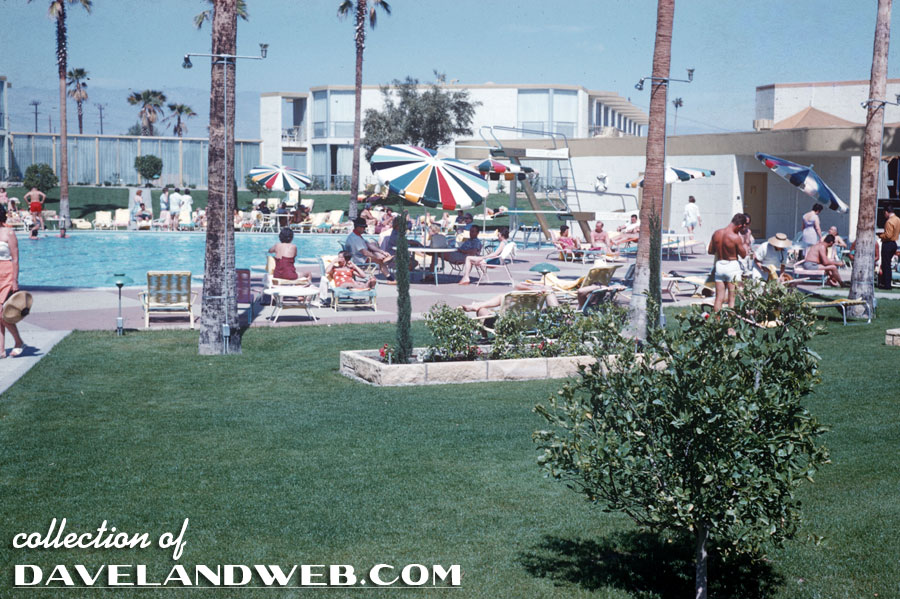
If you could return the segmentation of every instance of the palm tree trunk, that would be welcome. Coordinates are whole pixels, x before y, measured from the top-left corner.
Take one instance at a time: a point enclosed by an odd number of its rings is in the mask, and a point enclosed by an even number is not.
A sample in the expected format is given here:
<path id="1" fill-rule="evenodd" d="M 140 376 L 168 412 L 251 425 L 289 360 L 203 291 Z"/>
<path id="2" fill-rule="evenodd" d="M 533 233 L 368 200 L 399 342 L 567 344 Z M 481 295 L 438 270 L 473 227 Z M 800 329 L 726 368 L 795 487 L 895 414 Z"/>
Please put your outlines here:
<path id="1" fill-rule="evenodd" d="M 233 227 L 226 225 L 226 216 L 232 214 L 236 199 L 234 189 L 234 58 L 224 64 L 214 59 L 211 71 L 208 172 L 208 186 L 207 225 L 202 309 L 198 350 L 200 354 L 219 354 L 226 350 L 222 324 L 228 323 L 230 330 L 228 353 L 241 353 L 241 331 L 238 326 L 236 294 L 234 239 Z M 236 0 L 214 0 L 212 25 L 212 53 L 234 55 L 236 47 Z M 227 114 L 223 108 L 227 95 Z M 226 206 L 226 185 L 229 190 Z M 224 84 L 227 70 L 227 88 Z"/>
<path id="2" fill-rule="evenodd" d="M 83 104 L 81 100 L 77 100 L 77 114 L 78 118 L 79 134 L 83 134 Z"/>
<path id="3" fill-rule="evenodd" d="M 356 43 L 355 99 L 354 126 L 354 141 L 351 176 L 349 208 L 348 214 L 351 220 L 357 217 L 357 197 L 359 193 L 360 184 L 359 180 L 361 143 L 361 105 L 362 83 L 363 56 L 365 45 L 365 32 L 366 0 L 357 0 L 356 7 L 356 31 L 355 35 Z"/>
<path id="4" fill-rule="evenodd" d="M 62 227 L 71 228 L 68 192 L 69 183 L 68 176 L 67 126 L 66 93 L 67 42 L 66 25 L 66 15 L 65 2 L 59 2 L 60 8 L 57 17 L 57 54 L 60 102 L 60 161 L 59 178 L 60 194 L 59 215 Z"/>
<path id="5" fill-rule="evenodd" d="M 877 205 L 877 186 L 883 134 L 884 107 L 876 102 L 868 104 L 864 141 L 856 241 L 856 249 L 851 278 L 850 299 L 863 299 L 871 306 L 874 301 L 873 266 L 876 252 L 875 228 Z M 891 19 L 892 0 L 879 0 L 875 32 L 869 94 L 869 98 L 880 100 L 885 99 Z M 861 318 L 863 310 L 858 307 L 852 307 L 851 314 Z"/>
<path id="6" fill-rule="evenodd" d="M 666 133 L 667 90 L 670 67 L 672 34 L 674 15 L 674 0 L 658 0 L 658 11 L 652 75 L 651 94 L 642 205 L 640 209 L 640 232 L 636 260 L 634 284 L 629 313 L 631 331 L 640 339 L 646 338 L 648 325 L 653 326 L 658 322 L 660 301 L 660 257 L 662 206 L 664 191 L 664 169 Z M 648 299 L 651 300 L 652 314 L 647 314 Z"/>

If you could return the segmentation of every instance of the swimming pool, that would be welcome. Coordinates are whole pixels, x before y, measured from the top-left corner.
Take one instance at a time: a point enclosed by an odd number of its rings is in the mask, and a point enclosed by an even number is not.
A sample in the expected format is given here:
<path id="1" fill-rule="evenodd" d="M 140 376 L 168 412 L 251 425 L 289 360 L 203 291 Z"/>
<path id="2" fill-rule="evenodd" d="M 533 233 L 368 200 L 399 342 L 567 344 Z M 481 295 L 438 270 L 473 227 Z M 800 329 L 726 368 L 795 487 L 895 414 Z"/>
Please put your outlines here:
<path id="1" fill-rule="evenodd" d="M 72 287 L 107 287 L 106 280 L 112 273 L 125 273 L 135 280 L 135 286 L 145 286 L 147 270 L 190 270 L 196 280 L 202 277 L 204 271 L 205 233 L 143 232 L 71 232 L 66 239 L 57 238 L 55 231 L 44 231 L 38 241 L 29 240 L 26 235 L 18 235 L 20 255 L 19 283 L 24 289 L 33 286 Z M 264 264 L 267 250 L 279 240 L 276 233 L 240 233 L 235 236 L 236 268 L 247 268 Z M 313 262 L 319 255 L 336 254 L 347 235 L 310 234 L 294 236 L 294 242 L 298 248 L 298 262 L 305 260 Z M 311 265 L 308 269 L 318 273 L 318 267 Z M 300 270 L 308 270 L 299 265 Z"/>

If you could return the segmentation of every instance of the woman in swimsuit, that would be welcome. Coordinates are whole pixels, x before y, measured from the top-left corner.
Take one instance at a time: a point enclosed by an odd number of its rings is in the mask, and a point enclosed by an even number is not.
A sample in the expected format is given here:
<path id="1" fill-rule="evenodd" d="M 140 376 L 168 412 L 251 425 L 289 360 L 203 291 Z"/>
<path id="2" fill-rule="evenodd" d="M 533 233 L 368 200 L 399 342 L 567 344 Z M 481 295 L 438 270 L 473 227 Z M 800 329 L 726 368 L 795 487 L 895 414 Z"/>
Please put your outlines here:
<path id="1" fill-rule="evenodd" d="M 18 290 L 19 256 L 17 241 L 14 231 L 6 225 L 6 209 L 0 205 L 0 308 L 11 295 Z M 5 334 L 8 329 L 12 335 L 16 346 L 8 353 L 12 357 L 20 356 L 23 351 L 24 344 L 20 336 L 16 325 L 2 320 L 2 311 L 0 311 L 0 358 L 6 358 L 5 343 Z"/>
<path id="2" fill-rule="evenodd" d="M 804 247 L 804 250 L 818 243 L 822 236 L 820 225 L 819 216 L 824 207 L 820 203 L 815 203 L 810 211 L 806 213 L 802 216 L 802 224 L 801 241 Z"/>
<path id="3" fill-rule="evenodd" d="M 279 233 L 279 242 L 269 249 L 268 253 L 274 254 L 276 264 L 272 276 L 276 278 L 290 280 L 297 280 L 301 278 L 295 268 L 294 263 L 297 253 L 297 247 L 292 243 L 293 237 L 293 231 L 288 228 L 283 228 Z M 308 272 L 303 278 L 309 279 Z"/>
<path id="4" fill-rule="evenodd" d="M 330 278 L 336 287 L 365 290 L 374 288 L 376 284 L 375 277 L 368 277 L 351 261 L 352 253 L 346 251 L 340 253 L 332 263 L 326 268 L 326 276 Z M 357 282 L 356 277 L 367 279 L 365 283 Z"/>

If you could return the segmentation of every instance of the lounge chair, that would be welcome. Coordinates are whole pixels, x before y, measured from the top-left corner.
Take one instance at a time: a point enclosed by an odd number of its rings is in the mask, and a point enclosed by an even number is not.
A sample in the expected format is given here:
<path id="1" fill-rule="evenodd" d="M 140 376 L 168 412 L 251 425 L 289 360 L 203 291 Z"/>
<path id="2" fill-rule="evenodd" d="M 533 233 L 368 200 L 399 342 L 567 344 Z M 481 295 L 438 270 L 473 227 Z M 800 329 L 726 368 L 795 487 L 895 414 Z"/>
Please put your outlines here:
<path id="1" fill-rule="evenodd" d="M 187 271 L 148 271 L 147 276 L 148 286 L 146 292 L 140 292 L 139 297 L 143 307 L 145 316 L 145 328 L 149 328 L 151 315 L 163 315 L 168 316 L 180 314 L 186 314 L 190 321 L 190 328 L 194 329 L 194 317 L 192 309 L 197 294 L 191 291 L 191 273 Z"/>
<path id="2" fill-rule="evenodd" d="M 127 209 L 116 209 L 113 219 L 112 228 L 118 229 L 121 227 L 127 229 L 131 221 L 131 212 Z"/>
<path id="3" fill-rule="evenodd" d="M 323 226 L 327 225 L 327 228 L 332 232 L 345 230 L 349 227 L 350 223 L 349 221 L 343 221 L 344 211 L 339 209 L 337 210 L 328 211 L 326 220 Z"/>
<path id="4" fill-rule="evenodd" d="M 803 282 L 818 283 L 821 287 L 825 287 L 828 278 L 827 273 L 824 269 L 806 269 L 799 266 L 795 265 L 794 270 L 795 279 L 798 279 L 797 284 L 802 284 Z"/>
<path id="5" fill-rule="evenodd" d="M 589 294 L 581 308 L 582 314 L 587 315 L 598 310 L 600 305 L 607 303 L 613 303 L 618 292 L 624 289 L 622 286 L 613 285 L 599 288 L 594 290 Z"/>
<path id="6" fill-rule="evenodd" d="M 92 224 L 95 229 L 113 229 L 112 211 L 97 211 L 95 214 L 95 218 Z"/>
<path id="7" fill-rule="evenodd" d="M 552 288 L 554 292 L 561 300 L 570 301 L 577 297 L 577 293 L 581 288 L 593 285 L 608 287 L 616 270 L 623 265 L 616 263 L 614 264 L 606 264 L 596 265 L 589 270 L 585 275 L 575 280 L 571 281 L 560 279 L 553 273 L 548 273 L 541 281 L 529 281 L 529 282 L 546 285 Z"/>
<path id="8" fill-rule="evenodd" d="M 523 291 L 517 290 L 506 293 L 501 300 L 500 306 L 492 314 L 484 316 L 476 316 L 475 318 L 480 321 L 483 332 L 487 334 L 486 336 L 495 334 L 494 328 L 497 319 L 508 312 L 520 312 L 535 313 L 539 312 L 546 300 L 547 293 L 542 291 Z"/>
<path id="9" fill-rule="evenodd" d="M 192 214 L 190 210 L 183 210 L 179 213 L 179 217 L 177 226 L 178 230 L 194 230 L 195 224 L 192 218 Z"/>
<path id="10" fill-rule="evenodd" d="M 319 212 L 317 213 L 311 213 L 309 220 L 301 225 L 302 232 L 314 232 L 320 230 L 325 223 L 329 213 L 325 212 Z"/>
<path id="11" fill-rule="evenodd" d="M 71 219 L 72 226 L 74 229 L 85 230 L 93 228 L 91 222 L 84 219 L 78 218 L 74 218 L 76 219 Z"/>
<path id="12" fill-rule="evenodd" d="M 341 306 L 348 307 L 370 307 L 374 310 L 378 310 L 376 304 L 377 294 L 376 289 L 352 289 L 341 287 L 336 287 L 326 273 L 328 267 L 337 257 L 333 255 L 319 257 L 319 264 L 321 272 L 320 297 L 327 295 L 330 299 L 332 308 L 337 312 Z"/>
<path id="13" fill-rule="evenodd" d="M 479 279 L 476 286 L 480 286 L 481 280 L 488 281 L 489 279 L 488 273 L 490 269 L 504 269 L 509 279 L 510 284 L 515 284 L 508 265 L 514 262 L 517 249 L 516 242 L 508 241 L 502 252 L 497 258 L 487 261 L 483 264 L 474 268 L 479 272 Z M 494 259 L 497 263 L 490 264 Z"/>
<path id="14" fill-rule="evenodd" d="M 170 217 L 170 210 L 161 210 L 158 218 L 150 221 L 151 225 L 151 229 L 156 230 L 163 230 L 168 224 Z"/>
<path id="15" fill-rule="evenodd" d="M 315 204 L 315 199 L 301 199 L 299 203 L 301 203 L 299 204 L 304 207 L 308 210 L 307 211 L 311 213 Z"/>

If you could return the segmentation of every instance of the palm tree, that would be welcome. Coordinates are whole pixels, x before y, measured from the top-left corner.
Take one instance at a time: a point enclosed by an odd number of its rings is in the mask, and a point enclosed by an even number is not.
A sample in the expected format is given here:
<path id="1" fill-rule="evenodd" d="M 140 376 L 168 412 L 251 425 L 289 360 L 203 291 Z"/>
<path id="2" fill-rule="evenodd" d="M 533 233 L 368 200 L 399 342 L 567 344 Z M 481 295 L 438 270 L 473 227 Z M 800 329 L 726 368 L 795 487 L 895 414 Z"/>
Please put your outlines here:
<path id="1" fill-rule="evenodd" d="M 212 10 L 205 10 L 194 17 L 194 24 L 197 29 L 202 28 L 203 23 L 211 19 Z M 246 0 L 237 0 L 236 10 L 239 17 L 246 21 L 249 17 L 246 7 Z M 213 5 L 213 0 L 207 0 L 209 4 Z"/>
<path id="2" fill-rule="evenodd" d="M 183 138 L 183 134 L 187 132 L 187 126 L 182 121 L 183 117 L 185 119 L 193 117 L 197 115 L 190 106 L 182 104 L 173 103 L 169 103 L 168 108 L 171 114 L 168 119 L 176 118 L 176 122 L 173 128 L 173 134 Z"/>
<path id="3" fill-rule="evenodd" d="M 144 90 L 140 92 L 134 92 L 126 99 L 130 105 L 140 105 L 139 117 L 141 124 L 142 136 L 154 136 L 154 125 L 163 113 L 163 107 L 166 101 L 166 97 L 163 92 L 152 90 Z"/>
<path id="4" fill-rule="evenodd" d="M 657 26 L 654 51 L 648 133 L 646 147 L 646 162 L 642 202 L 640 209 L 640 228 L 633 291 L 629 312 L 631 329 L 639 339 L 646 338 L 648 325 L 657 325 L 661 300 L 660 287 L 661 282 L 660 273 L 661 215 L 664 190 L 664 170 L 666 131 L 667 94 L 671 57 L 671 45 L 674 14 L 674 0 L 658 0 Z M 647 312 L 648 296 L 652 303 L 652 315 Z"/>
<path id="5" fill-rule="evenodd" d="M 359 190 L 360 151 L 361 107 L 363 55 L 365 47 L 366 30 L 365 25 L 367 13 L 370 27 L 375 29 L 378 7 L 390 16 L 391 12 L 390 5 L 384 0 L 367 0 L 356 0 L 355 4 L 352 0 L 343 0 L 338 9 L 338 15 L 343 18 L 355 10 L 355 33 L 356 55 L 355 90 L 354 135 L 354 141 L 351 176 L 349 211 L 350 219 L 355 218 L 357 214 L 357 197 Z"/>
<path id="6" fill-rule="evenodd" d="M 863 156 L 861 170 L 860 196 L 856 242 L 856 251 L 851 277 L 850 299 L 863 299 L 871 306 L 874 301 L 874 286 L 872 265 L 875 261 L 876 244 L 875 239 L 875 229 L 877 205 L 877 185 L 883 138 L 884 105 L 878 102 L 869 102 L 867 109 L 867 117 L 864 137 Z M 878 4 L 870 82 L 869 99 L 884 100 L 886 92 L 886 79 L 891 23 L 892 0 L 879 0 Z M 857 308 L 852 309 L 855 316 L 862 316 L 862 310 Z M 889 268 L 889 264 L 882 264 L 882 268 Z"/>
<path id="7" fill-rule="evenodd" d="M 677 117 L 678 109 L 683 106 L 683 101 L 681 97 L 679 97 L 671 101 L 675 109 L 675 113 L 673 125 L 673 135 L 676 135 L 677 131 Z"/>
<path id="8" fill-rule="evenodd" d="M 66 87 L 67 52 L 66 7 L 67 3 L 73 4 L 77 2 L 89 13 L 92 6 L 92 0 L 50 0 L 48 15 L 56 20 L 57 46 L 57 58 L 60 104 L 60 162 L 59 175 L 60 197 L 59 214 L 63 224 L 67 227 L 71 227 L 68 191 L 68 167 L 67 134 Z"/>
<path id="9" fill-rule="evenodd" d="M 87 83 L 84 81 L 89 80 L 87 71 L 81 68 L 75 68 L 67 72 L 67 84 L 69 88 L 68 95 L 76 101 L 78 118 L 79 134 L 83 134 L 83 102 L 88 99 L 88 95 L 86 91 Z"/>
<path id="10" fill-rule="evenodd" d="M 207 230 L 205 252 L 205 268 L 198 348 L 199 354 L 220 354 L 225 349 L 224 324 L 230 323 L 228 353 L 241 353 L 241 332 L 238 319 L 236 296 L 234 237 L 233 227 L 225 225 L 226 216 L 231 216 L 236 205 L 236 184 L 234 176 L 234 134 L 235 94 L 234 59 L 213 65 L 211 73 L 209 123 Z M 236 0 L 214 0 L 211 19 L 212 54 L 235 55 L 238 8 Z M 229 69 L 227 90 L 224 69 Z M 227 115 L 223 109 L 227 97 Z M 225 146 L 226 126 L 228 142 Z"/>

